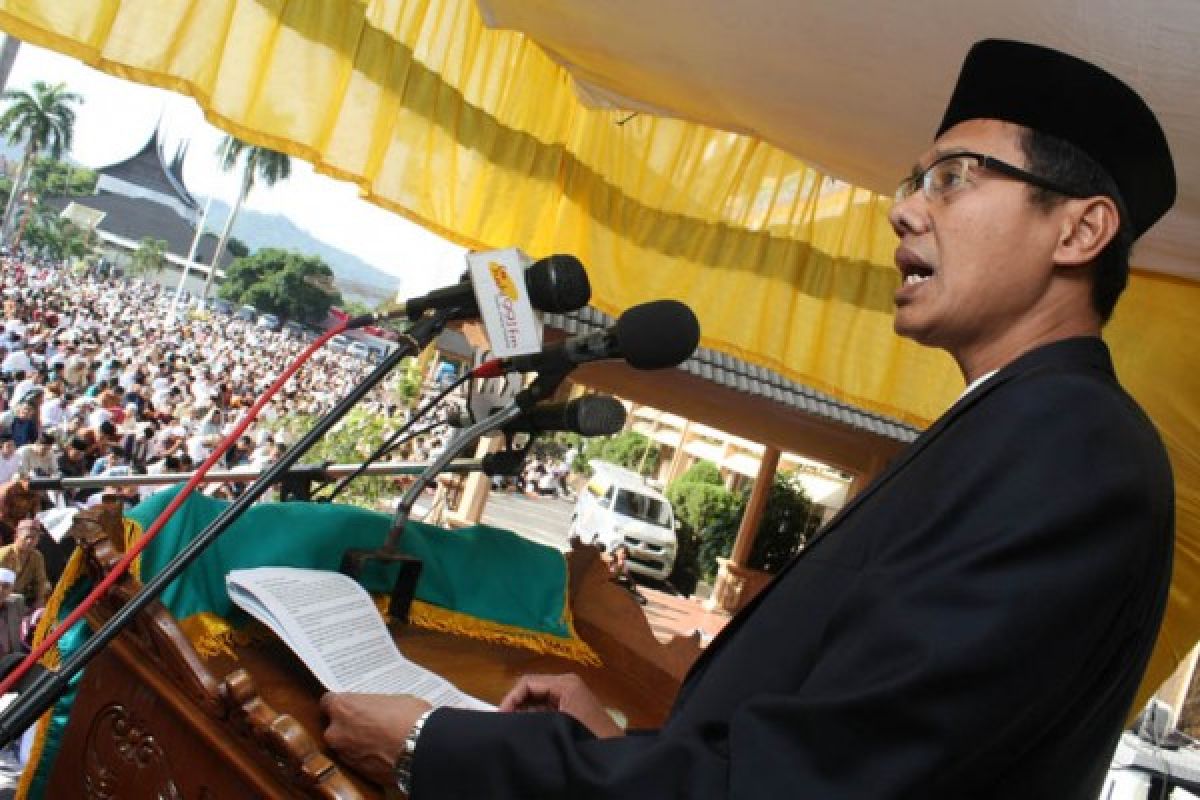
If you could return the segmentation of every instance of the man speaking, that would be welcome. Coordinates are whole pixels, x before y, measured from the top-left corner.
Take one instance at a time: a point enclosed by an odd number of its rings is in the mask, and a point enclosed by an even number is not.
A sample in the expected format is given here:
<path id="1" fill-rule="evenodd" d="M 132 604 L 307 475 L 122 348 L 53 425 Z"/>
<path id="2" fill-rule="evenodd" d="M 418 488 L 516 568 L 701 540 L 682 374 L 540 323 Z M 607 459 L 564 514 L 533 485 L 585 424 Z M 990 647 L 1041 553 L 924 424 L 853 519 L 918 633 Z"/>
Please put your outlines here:
<path id="1" fill-rule="evenodd" d="M 1095 798 L 1159 629 L 1169 582 L 1174 519 L 1172 479 L 1164 450 L 1150 422 L 1118 385 L 1100 332 L 1127 280 L 1130 246 L 1174 203 L 1175 175 L 1166 140 L 1154 115 L 1130 87 L 1093 65 L 1050 49 L 991 39 L 972 47 L 934 141 L 900 185 L 890 217 L 898 238 L 895 330 L 954 356 L 968 385 L 963 396 L 878 478 L 722 632 L 692 668 L 663 729 L 621 735 L 583 684 L 568 677 L 524 677 L 501 705 L 503 714 L 437 710 L 409 697 L 326 696 L 327 741 L 353 765 L 425 798 L 862 798 Z"/>

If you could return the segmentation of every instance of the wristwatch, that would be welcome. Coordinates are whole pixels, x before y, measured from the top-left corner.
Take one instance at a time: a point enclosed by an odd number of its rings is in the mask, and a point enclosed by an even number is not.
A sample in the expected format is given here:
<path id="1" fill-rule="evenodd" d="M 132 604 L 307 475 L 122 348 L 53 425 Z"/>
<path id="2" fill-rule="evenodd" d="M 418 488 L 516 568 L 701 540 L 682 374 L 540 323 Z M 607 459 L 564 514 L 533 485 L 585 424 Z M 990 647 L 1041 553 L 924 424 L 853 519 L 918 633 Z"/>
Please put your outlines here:
<path id="1" fill-rule="evenodd" d="M 412 779 L 411 769 L 417 741 L 423 727 L 434 709 L 429 709 L 423 713 L 416 719 L 405 740 L 403 748 L 396 761 L 393 768 L 393 774 L 397 787 L 407 795 L 410 794 Z"/>

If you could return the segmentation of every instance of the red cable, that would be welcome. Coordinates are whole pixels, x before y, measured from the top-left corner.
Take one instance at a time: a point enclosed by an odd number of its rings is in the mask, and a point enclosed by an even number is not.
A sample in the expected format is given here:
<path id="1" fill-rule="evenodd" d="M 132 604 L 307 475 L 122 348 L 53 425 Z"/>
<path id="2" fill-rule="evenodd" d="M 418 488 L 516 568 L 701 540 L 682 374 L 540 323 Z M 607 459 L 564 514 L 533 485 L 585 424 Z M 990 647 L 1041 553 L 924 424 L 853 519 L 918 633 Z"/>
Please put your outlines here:
<path id="1" fill-rule="evenodd" d="M 182 489 L 111 571 L 100 581 L 80 604 L 14 669 L 0 683 L 0 695 L 7 693 L 58 641 L 62 635 L 84 616 L 128 569 L 132 563 L 155 537 L 229 447 L 236 442 L 265 405 L 291 377 L 326 341 L 345 330 L 344 321 L 327 331 L 308 346 L 278 378 L 250 409 L 244 417 L 199 467 Z"/>
<path id="2" fill-rule="evenodd" d="M 504 375 L 508 370 L 507 366 L 502 359 L 494 358 L 480 364 L 471 371 L 470 377 L 475 378 L 485 379 L 497 377 Z"/>

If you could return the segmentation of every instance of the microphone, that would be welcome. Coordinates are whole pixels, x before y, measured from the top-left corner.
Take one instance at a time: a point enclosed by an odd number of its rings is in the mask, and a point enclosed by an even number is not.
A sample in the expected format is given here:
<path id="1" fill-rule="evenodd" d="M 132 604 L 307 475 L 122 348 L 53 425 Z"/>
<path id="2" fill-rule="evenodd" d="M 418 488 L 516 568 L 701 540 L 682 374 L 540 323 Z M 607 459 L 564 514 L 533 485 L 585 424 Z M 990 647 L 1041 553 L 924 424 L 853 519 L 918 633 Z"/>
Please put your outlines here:
<path id="1" fill-rule="evenodd" d="M 574 311 L 584 307 L 590 299 L 591 293 L 590 283 L 582 263 L 575 256 L 559 254 L 538 260 L 523 273 L 531 304 L 536 310 L 555 313 Z M 453 312 L 448 319 L 472 319 L 479 316 L 478 304 L 472 284 L 468 279 L 455 285 L 441 288 L 420 297 L 405 301 L 400 308 L 353 318 L 347 324 L 347 330 L 398 318 L 416 319 L 429 310 L 449 310 Z"/>
<path id="2" fill-rule="evenodd" d="M 562 403 L 552 403 L 535 406 L 504 427 L 505 432 L 541 433 L 546 432 L 570 432 L 585 436 L 601 436 L 614 434 L 623 429 L 626 418 L 626 409 L 620 401 L 610 395 L 587 395 Z"/>
<path id="3" fill-rule="evenodd" d="M 472 376 L 478 378 L 496 377 L 507 372 L 565 372 L 580 364 L 597 360 L 623 358 L 633 367 L 639 369 L 656 369 L 677 366 L 689 358 L 699 342 L 700 328 L 694 313 L 684 304 L 674 300 L 659 300 L 638 305 L 626 310 L 610 328 L 594 333 L 575 336 L 550 346 L 537 353 L 487 361 L 473 370 Z"/>
<path id="4" fill-rule="evenodd" d="M 614 397 L 606 395 L 588 395 L 563 403 L 556 403 L 534 406 L 501 428 L 506 434 L 527 433 L 532 437 L 539 433 L 565 431 L 587 436 L 611 435 L 618 432 L 624 427 L 626 412 L 624 405 Z M 485 454 L 481 461 L 481 470 L 489 476 L 519 476 L 529 449 L 529 442 L 524 447 Z"/>

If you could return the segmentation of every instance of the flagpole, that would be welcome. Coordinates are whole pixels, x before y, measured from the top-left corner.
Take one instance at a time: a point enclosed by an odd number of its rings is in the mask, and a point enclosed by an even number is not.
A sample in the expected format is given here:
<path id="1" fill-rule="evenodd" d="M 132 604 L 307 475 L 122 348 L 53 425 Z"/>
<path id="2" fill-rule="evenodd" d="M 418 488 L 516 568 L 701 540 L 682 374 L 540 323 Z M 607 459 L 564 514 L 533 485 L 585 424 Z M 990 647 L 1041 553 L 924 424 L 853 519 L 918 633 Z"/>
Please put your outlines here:
<path id="1" fill-rule="evenodd" d="M 208 193 L 201 218 L 197 226 L 187 255 L 185 260 L 175 296 L 167 313 L 166 324 L 173 327 L 178 318 L 178 308 L 183 290 L 198 249 L 199 242 L 204 232 L 216 190 L 214 189 Z M 219 158 L 223 163 L 232 140 L 227 137 L 223 143 Z M 215 266 L 209 268 L 215 269 Z"/>

